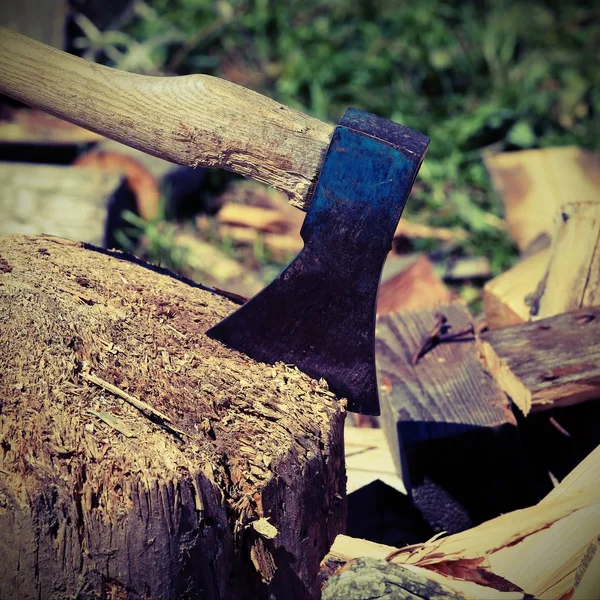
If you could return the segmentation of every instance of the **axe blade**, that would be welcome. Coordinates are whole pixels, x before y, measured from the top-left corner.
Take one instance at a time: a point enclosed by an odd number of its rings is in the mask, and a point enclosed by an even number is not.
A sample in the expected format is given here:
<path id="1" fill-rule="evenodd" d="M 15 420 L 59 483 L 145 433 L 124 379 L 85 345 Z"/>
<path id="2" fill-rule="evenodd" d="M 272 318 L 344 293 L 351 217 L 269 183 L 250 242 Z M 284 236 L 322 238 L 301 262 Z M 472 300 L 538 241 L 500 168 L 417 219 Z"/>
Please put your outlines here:
<path id="1" fill-rule="evenodd" d="M 381 273 L 398 222 L 429 142 L 424 135 L 382 118 L 351 108 L 346 112 L 334 132 L 301 232 L 305 247 L 275 280 L 235 312 L 209 330 L 208 335 L 256 360 L 272 364 L 278 362 L 293 364 L 312 377 L 325 379 L 331 391 L 348 399 L 348 410 L 370 415 L 380 415 L 375 362 L 375 328 L 377 293 Z"/>

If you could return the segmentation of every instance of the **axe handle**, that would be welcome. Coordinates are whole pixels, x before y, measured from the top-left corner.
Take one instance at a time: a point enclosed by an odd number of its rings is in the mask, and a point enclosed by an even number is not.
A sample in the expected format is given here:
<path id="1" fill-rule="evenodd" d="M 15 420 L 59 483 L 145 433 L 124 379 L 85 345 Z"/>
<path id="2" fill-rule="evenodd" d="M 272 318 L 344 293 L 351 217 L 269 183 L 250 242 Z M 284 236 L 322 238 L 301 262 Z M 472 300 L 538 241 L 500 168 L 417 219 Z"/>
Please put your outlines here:
<path id="1" fill-rule="evenodd" d="M 294 206 L 306 210 L 333 132 L 334 127 L 235 84 L 208 75 L 195 75 L 176 77 L 153 77 L 128 73 L 89 62 L 0 27 L 0 92 L 71 122 L 148 153 L 179 164 L 223 168 L 263 182 L 286 193 Z"/>

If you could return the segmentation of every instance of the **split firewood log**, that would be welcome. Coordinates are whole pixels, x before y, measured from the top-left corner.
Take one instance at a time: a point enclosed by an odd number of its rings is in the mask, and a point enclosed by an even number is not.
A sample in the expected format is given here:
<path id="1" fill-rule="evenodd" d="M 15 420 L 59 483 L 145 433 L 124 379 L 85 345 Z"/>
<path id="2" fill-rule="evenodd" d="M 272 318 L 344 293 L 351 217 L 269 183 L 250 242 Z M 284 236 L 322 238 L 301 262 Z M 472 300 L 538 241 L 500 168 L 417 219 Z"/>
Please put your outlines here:
<path id="1" fill-rule="evenodd" d="M 228 299 L 131 258 L 52 237 L 5 237 L 0 243 L 0 598 L 194 599 L 317 598 L 319 563 L 343 526 L 345 508 L 343 442 L 344 407 L 325 386 L 288 365 L 263 365 L 208 338 L 204 332 L 236 307 Z"/>

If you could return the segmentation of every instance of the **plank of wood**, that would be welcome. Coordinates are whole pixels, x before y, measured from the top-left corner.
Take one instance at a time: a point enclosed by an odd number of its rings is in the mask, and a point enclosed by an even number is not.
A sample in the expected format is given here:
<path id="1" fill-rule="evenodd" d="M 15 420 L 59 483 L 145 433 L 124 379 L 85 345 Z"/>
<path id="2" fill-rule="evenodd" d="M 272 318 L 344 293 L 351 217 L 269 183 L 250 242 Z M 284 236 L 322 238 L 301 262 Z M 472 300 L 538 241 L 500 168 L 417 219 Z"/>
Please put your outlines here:
<path id="1" fill-rule="evenodd" d="M 582 308 L 600 305 L 600 201 L 562 205 L 556 219 L 556 226 L 545 274 L 532 300 L 532 318 L 539 319 Z"/>
<path id="2" fill-rule="evenodd" d="M 530 320 L 531 308 L 528 299 L 536 290 L 545 272 L 549 255 L 549 249 L 544 249 L 527 257 L 505 272 L 485 284 L 483 290 L 483 305 L 487 326 L 491 329 L 507 327 L 525 322 Z"/>
<path id="3" fill-rule="evenodd" d="M 600 195 L 600 155 L 574 147 L 559 147 L 489 155 L 485 157 L 485 163 L 490 173 L 494 185 L 502 197 L 505 211 L 505 216 L 509 229 L 519 248 L 523 251 L 540 236 L 546 236 L 550 241 L 554 228 L 554 218 L 563 204 L 596 201 Z"/>
<path id="4" fill-rule="evenodd" d="M 566 406 L 587 400 L 600 397 L 600 308 L 589 308 L 507 328 L 485 332 L 480 337 L 481 353 L 487 369 L 519 408 L 526 415 L 532 410 L 541 410 L 559 406 Z"/>
<path id="5" fill-rule="evenodd" d="M 286 193 L 294 205 L 305 210 L 310 202 L 310 196 L 335 127 L 234 84 L 205 74 L 174 78 L 154 77 L 131 74 L 88 62 L 26 38 L 5 28 L 0 28 L 0 91 L 72 122 L 170 161 L 189 166 L 219 167 L 252 177 Z"/>
<path id="6" fill-rule="evenodd" d="M 437 531 L 458 531 L 512 509 L 527 505 L 534 501 L 525 474 L 525 464 L 515 418 L 511 411 L 506 396 L 493 379 L 486 374 L 480 362 L 476 343 L 472 336 L 465 341 L 439 344 L 413 365 L 412 358 L 436 322 L 436 313 L 441 312 L 447 317 L 451 332 L 457 332 L 472 324 L 472 318 L 463 302 L 458 301 L 441 308 L 385 316 L 378 319 L 376 350 L 382 414 L 381 422 L 391 447 L 398 471 L 424 518 Z"/>
<path id="7" fill-rule="evenodd" d="M 383 271 L 377 299 L 377 315 L 383 315 L 399 311 L 409 311 L 438 306 L 451 302 L 454 295 L 437 274 L 431 261 L 424 255 L 416 255 L 406 259 L 397 255 L 390 254 L 385 264 Z"/>
<path id="8" fill-rule="evenodd" d="M 32 235 L 44 233 L 87 242 L 97 245 L 103 244 L 109 199 L 112 193 L 123 184 L 121 175 L 114 173 L 105 173 L 99 170 L 64 166 L 40 165 L 25 163 L 0 163 L 0 235 L 21 234 Z"/>

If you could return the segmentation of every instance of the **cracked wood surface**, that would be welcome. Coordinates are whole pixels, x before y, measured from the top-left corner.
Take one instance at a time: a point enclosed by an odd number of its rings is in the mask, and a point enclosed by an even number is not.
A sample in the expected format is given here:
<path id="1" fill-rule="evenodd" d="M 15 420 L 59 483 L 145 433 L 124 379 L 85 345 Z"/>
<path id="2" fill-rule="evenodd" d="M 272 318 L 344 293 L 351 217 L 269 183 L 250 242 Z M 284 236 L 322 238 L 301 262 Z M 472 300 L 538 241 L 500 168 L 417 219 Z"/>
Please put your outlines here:
<path id="1" fill-rule="evenodd" d="M 600 307 L 583 309 L 516 326 L 482 333 L 480 337 L 482 356 L 487 368 L 501 387 L 526 416 L 531 411 L 571 405 L 585 400 L 600 398 Z"/>
<path id="2" fill-rule="evenodd" d="M 236 307 L 223 297 L 120 254 L 90 249 L 76 242 L 41 236 L 0 239 L 0 399 L 0 597 L 142 599 L 233 599 L 266 597 L 309 598 L 316 596 L 319 563 L 343 525 L 345 508 L 343 442 L 344 407 L 323 386 L 291 367 L 262 365 L 206 337 L 204 331 Z M 265 537 L 250 524 L 265 518 L 278 532 Z M 133 407 L 124 394 L 143 403 Z"/>
<path id="3" fill-rule="evenodd" d="M 531 313 L 533 319 L 539 319 L 582 308 L 600 305 L 600 202 L 581 202 L 563 205 L 558 212 L 555 221 L 555 228 L 545 273 L 531 301 L 532 308 Z"/>
<path id="4" fill-rule="evenodd" d="M 307 209 L 334 127 L 235 84 L 207 75 L 192 75 L 180 77 L 153 77 L 127 73 L 85 61 L 0 27 L 0 92 L 110 138 L 181 165 L 219 167 L 256 179 L 286 193 L 291 203 L 303 210 Z"/>

